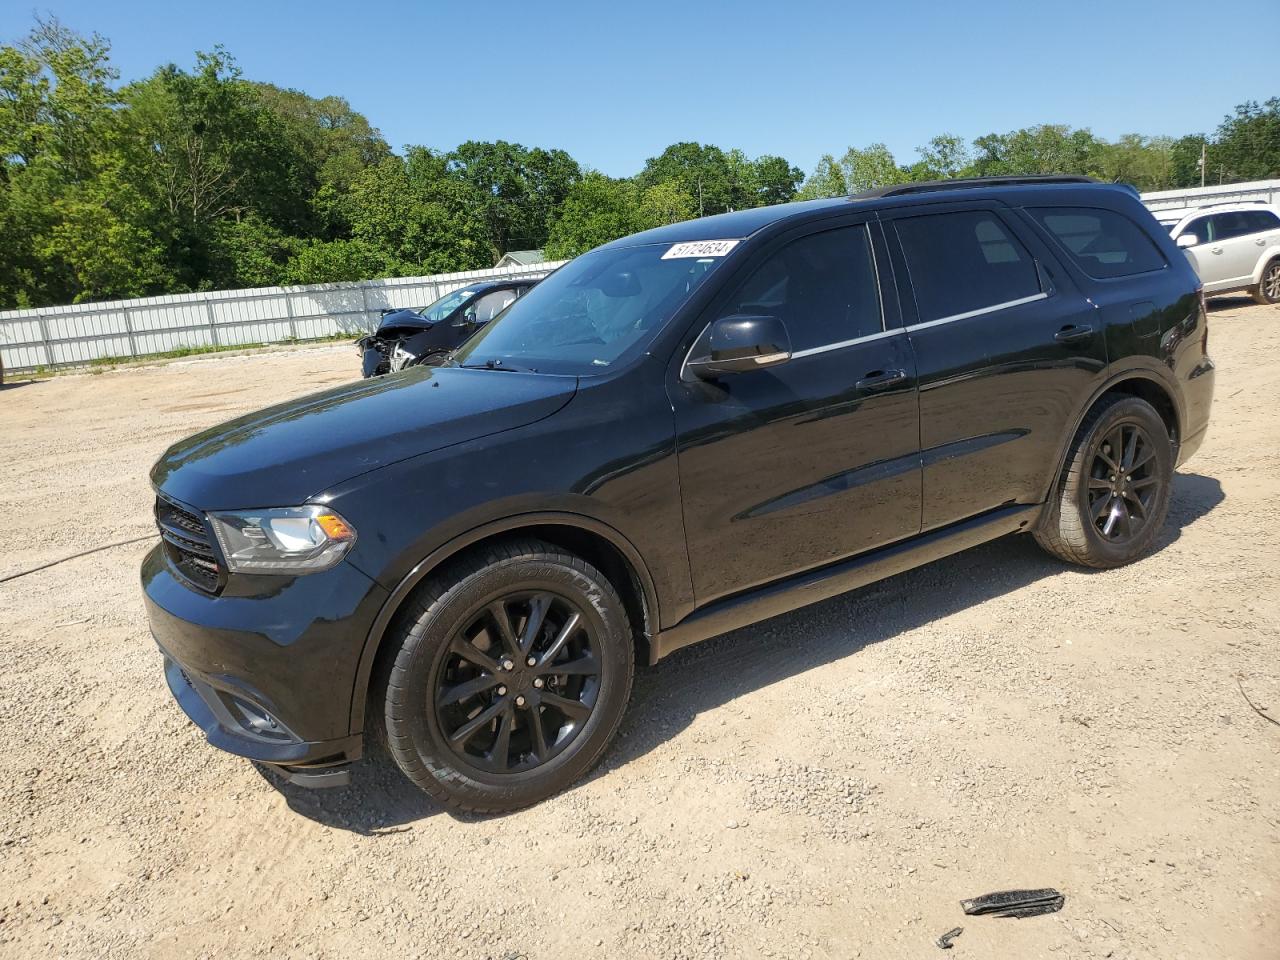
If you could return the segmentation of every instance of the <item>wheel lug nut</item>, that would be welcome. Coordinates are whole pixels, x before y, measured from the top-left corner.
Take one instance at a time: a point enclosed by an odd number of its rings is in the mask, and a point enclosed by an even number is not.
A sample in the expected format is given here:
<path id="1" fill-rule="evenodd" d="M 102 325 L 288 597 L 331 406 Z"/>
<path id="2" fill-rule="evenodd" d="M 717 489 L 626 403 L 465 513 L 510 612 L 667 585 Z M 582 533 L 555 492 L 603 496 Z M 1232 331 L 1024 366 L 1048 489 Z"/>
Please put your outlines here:
<path id="1" fill-rule="evenodd" d="M 542 678 L 536 678 L 533 682 L 533 687 L 540 689 L 544 686 L 544 682 Z"/>
<path id="2" fill-rule="evenodd" d="M 529 656 L 526 662 L 528 664 L 526 665 L 531 667 L 536 665 L 537 661 L 534 656 Z"/>
<path id="3" fill-rule="evenodd" d="M 504 659 L 501 664 L 503 670 L 509 671 L 514 668 L 514 662 L 510 659 Z"/>
<path id="4" fill-rule="evenodd" d="M 497 689 L 497 693 L 500 697 L 507 693 L 507 688 L 501 684 Z"/>
<path id="5" fill-rule="evenodd" d="M 522 696 L 517 696 L 515 699 L 515 705 L 523 707 L 525 704 L 525 698 Z"/>

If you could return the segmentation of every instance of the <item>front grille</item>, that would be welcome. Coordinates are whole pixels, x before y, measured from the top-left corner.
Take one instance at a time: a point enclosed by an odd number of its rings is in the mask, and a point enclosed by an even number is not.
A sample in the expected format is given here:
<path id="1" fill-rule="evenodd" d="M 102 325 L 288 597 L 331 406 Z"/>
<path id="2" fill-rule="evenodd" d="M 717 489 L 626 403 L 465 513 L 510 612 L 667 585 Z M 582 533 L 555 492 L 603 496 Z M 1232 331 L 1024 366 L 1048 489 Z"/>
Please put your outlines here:
<path id="1" fill-rule="evenodd" d="M 182 577 L 198 589 L 213 594 L 222 586 L 224 575 L 215 547 L 202 517 L 163 497 L 157 497 L 155 505 L 155 517 L 169 561 Z"/>

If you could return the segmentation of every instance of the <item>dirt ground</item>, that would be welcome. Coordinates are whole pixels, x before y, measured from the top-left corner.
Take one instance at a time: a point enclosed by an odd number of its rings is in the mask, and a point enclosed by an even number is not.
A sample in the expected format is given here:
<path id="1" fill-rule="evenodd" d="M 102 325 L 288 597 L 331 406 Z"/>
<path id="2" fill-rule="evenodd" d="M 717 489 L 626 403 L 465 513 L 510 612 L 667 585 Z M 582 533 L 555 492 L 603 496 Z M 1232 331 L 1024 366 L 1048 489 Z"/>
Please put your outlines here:
<path id="1" fill-rule="evenodd" d="M 279 786 L 250 764 L 211 749 L 170 700 L 144 619 L 136 570 L 148 543 L 118 547 L 0 584 L 0 957 L 631 958 L 916 958 L 940 955 L 935 937 L 963 925 L 951 957 L 1280 958 L 1280 732 L 1245 701 L 1280 716 L 1280 310 L 1231 299 L 1213 304 L 1210 345 L 1219 367 L 1214 418 L 1203 451 L 1180 471 L 1167 529 L 1154 555 L 1120 571 L 1092 573 L 1059 565 L 1026 538 L 1007 538 L 859 591 L 683 651 L 640 675 L 623 733 L 596 774 L 567 793 L 519 814 L 482 819 L 451 816 L 417 795 L 385 761 L 361 762 L 351 788 L 318 792 Z M 327 347 L 54 378 L 0 391 L 0 577 L 89 547 L 151 532 L 148 467 L 171 441 L 231 416 L 354 377 L 359 363 L 351 347 Z M 958 900 L 999 888 L 1056 886 L 1067 895 L 1061 913 L 1024 920 L 963 917 Z"/>

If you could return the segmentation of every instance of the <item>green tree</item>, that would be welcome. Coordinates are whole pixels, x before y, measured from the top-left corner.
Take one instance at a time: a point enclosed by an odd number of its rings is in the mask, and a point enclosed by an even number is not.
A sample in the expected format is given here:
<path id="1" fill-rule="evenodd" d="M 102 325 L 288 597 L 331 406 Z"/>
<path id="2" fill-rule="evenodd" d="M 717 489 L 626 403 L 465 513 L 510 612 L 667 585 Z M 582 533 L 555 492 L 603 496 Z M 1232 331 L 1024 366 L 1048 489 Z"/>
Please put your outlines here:
<path id="1" fill-rule="evenodd" d="M 764 155 L 751 160 L 741 150 L 733 149 L 726 156 L 730 172 L 733 209 L 742 209 L 788 202 L 795 199 L 800 182 L 804 179 L 803 171 L 791 165 L 782 156 Z"/>
<path id="2" fill-rule="evenodd" d="M 1099 142 L 1088 129 L 1071 130 L 1067 125 L 1044 124 L 1020 129 L 1004 134 L 987 134 L 974 140 L 976 151 L 973 166 L 976 175 L 1077 174 L 1099 174 Z"/>
<path id="3" fill-rule="evenodd" d="M 918 180 L 941 179 L 958 177 L 966 174 L 973 163 L 973 158 L 968 145 L 964 139 L 952 134 L 942 134 L 932 138 L 926 146 L 917 148 L 921 160 L 912 178 Z"/>
<path id="4" fill-rule="evenodd" d="M 644 169 L 635 177 L 637 186 L 644 189 L 665 181 L 674 181 L 682 191 L 694 198 L 698 217 L 725 212 L 743 205 L 742 192 L 736 189 L 728 157 L 719 147 L 692 142 L 681 142 L 669 146 L 658 156 L 647 159 Z"/>
<path id="5" fill-rule="evenodd" d="M 898 166 L 893 155 L 883 143 L 875 143 L 861 150 L 850 147 L 840 160 L 839 165 L 844 175 L 847 192 L 851 194 L 879 187 L 906 182 L 909 178 L 908 172 Z"/>
<path id="6" fill-rule="evenodd" d="M 552 211 L 562 202 L 580 175 L 578 164 L 562 150 L 527 149 L 520 144 L 498 141 L 493 143 L 468 141 L 444 156 L 447 172 L 461 182 L 477 200 L 477 208 L 484 220 L 495 260 L 510 249 L 539 248 L 547 239 Z"/>
<path id="7" fill-rule="evenodd" d="M 313 221 L 309 231 L 324 237 L 335 237 L 349 234 L 351 221 L 350 190 L 364 170 L 391 155 L 390 147 L 364 115 L 354 110 L 346 99 L 336 96 L 315 98 L 297 90 L 280 88 L 268 83 L 253 83 L 254 88 L 263 106 L 280 121 L 284 140 L 297 162 L 300 189 L 309 200 Z"/>
<path id="8" fill-rule="evenodd" d="M 365 170 L 353 188 L 353 237 L 375 253 L 382 265 L 378 275 L 414 275 L 489 267 L 494 261 L 486 224 L 481 214 L 483 199 L 467 184 L 449 175 L 444 158 L 423 147 L 410 147 L 404 159 L 394 155 Z"/>
<path id="9" fill-rule="evenodd" d="M 597 246 L 641 229 L 639 191 L 635 182 L 610 178 L 593 170 L 585 174 L 570 190 L 552 227 L 545 251 L 549 259 L 555 260 L 572 258 Z"/>
<path id="10" fill-rule="evenodd" d="M 380 276 L 384 273 L 384 262 L 377 251 L 364 241 L 352 239 L 323 241 L 315 240 L 305 243 L 288 262 L 284 275 L 284 282 L 292 284 L 308 284 L 357 281 Z"/>
<path id="11" fill-rule="evenodd" d="M 639 196 L 635 219 L 636 229 L 645 229 L 672 224 L 696 217 L 696 205 L 694 199 L 675 181 L 664 181 L 642 191 Z"/>
<path id="12" fill-rule="evenodd" d="M 1218 128 L 1215 142 L 1211 148 L 1207 174 L 1210 182 L 1230 182 L 1276 178 L 1280 177 L 1280 97 L 1273 97 L 1261 104 L 1249 101 L 1237 106 L 1234 114 L 1226 116 Z"/>
<path id="13" fill-rule="evenodd" d="M 111 278 L 107 290 L 136 288 L 136 284 L 121 284 L 119 264 L 108 269 L 103 262 L 118 245 L 120 258 L 134 252 L 146 264 L 149 257 L 133 242 L 141 236 L 129 220 L 128 198 L 116 195 L 98 180 L 106 174 L 119 175 L 119 164 L 113 164 L 110 149 L 116 125 L 116 97 L 110 82 L 116 77 L 108 61 L 109 48 L 101 36 L 80 37 L 55 19 L 37 20 L 32 32 L 19 45 L 0 47 L 0 230 L 5 240 L 0 259 L 0 305 L 38 305 L 86 298 L 95 294 L 95 278 Z"/>
<path id="14" fill-rule="evenodd" d="M 798 194 L 799 199 L 806 200 L 844 196 L 851 192 L 846 182 L 844 171 L 833 155 L 824 154 L 811 175 L 806 179 Z"/>

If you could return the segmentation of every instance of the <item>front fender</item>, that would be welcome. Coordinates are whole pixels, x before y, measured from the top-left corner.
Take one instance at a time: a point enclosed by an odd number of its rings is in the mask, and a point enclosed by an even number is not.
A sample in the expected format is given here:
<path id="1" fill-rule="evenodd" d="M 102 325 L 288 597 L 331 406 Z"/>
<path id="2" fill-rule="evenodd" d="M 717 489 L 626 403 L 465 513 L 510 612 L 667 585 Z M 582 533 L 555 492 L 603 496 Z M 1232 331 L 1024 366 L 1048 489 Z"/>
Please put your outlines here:
<path id="1" fill-rule="evenodd" d="M 351 700 L 350 730 L 353 734 L 362 731 L 373 668 L 385 634 L 394 616 L 406 598 L 423 580 L 453 557 L 472 545 L 501 534 L 537 526 L 555 525 L 573 527 L 597 535 L 612 544 L 626 559 L 640 585 L 649 619 L 655 629 L 660 620 L 658 595 L 648 567 L 634 544 L 613 527 L 588 516 L 568 512 L 541 511 L 511 515 L 482 524 L 454 537 L 433 550 L 411 569 L 388 594 L 366 637 L 358 664 Z"/>

